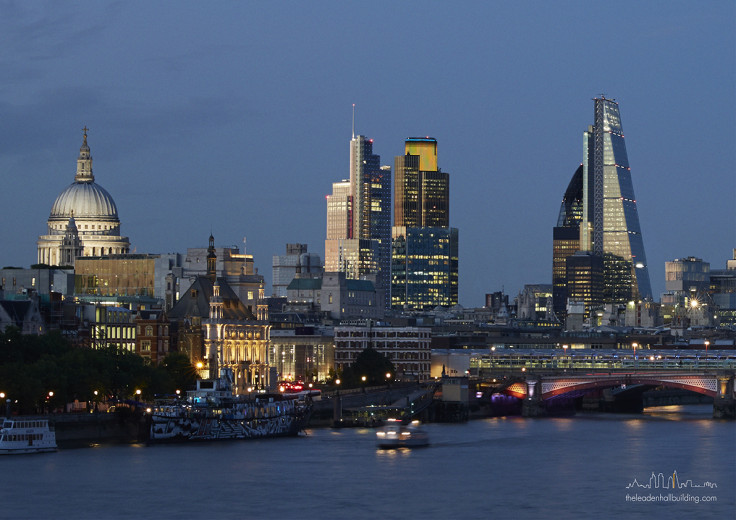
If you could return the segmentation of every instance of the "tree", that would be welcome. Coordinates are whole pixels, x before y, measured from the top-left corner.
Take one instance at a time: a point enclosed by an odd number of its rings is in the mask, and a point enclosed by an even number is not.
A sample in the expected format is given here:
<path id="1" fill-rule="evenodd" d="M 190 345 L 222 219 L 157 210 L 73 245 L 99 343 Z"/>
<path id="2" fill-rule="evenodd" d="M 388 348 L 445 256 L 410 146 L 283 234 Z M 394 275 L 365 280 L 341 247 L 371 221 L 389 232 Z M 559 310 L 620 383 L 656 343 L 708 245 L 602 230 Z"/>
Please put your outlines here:
<path id="1" fill-rule="evenodd" d="M 170 352 L 163 360 L 162 366 L 165 371 L 170 377 L 174 387 L 172 391 L 177 389 L 182 390 L 195 388 L 198 377 L 196 368 L 191 363 L 189 358 L 186 354 L 178 352 Z"/>
<path id="2" fill-rule="evenodd" d="M 353 363 L 343 371 L 342 377 L 345 382 L 345 387 L 354 387 L 363 384 L 362 377 L 366 377 L 365 385 L 378 385 L 386 383 L 386 373 L 394 374 L 395 370 L 393 364 L 388 357 L 380 353 L 370 346 L 361 352 Z"/>

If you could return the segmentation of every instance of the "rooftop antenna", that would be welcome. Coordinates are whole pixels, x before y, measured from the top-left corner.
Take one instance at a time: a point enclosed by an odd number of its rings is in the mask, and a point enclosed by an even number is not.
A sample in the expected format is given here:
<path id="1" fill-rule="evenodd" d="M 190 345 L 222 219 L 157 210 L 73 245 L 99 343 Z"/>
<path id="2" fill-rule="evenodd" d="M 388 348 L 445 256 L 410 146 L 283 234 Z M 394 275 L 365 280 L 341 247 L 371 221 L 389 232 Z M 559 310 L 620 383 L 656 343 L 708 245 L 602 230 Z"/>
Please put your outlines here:
<path id="1" fill-rule="evenodd" d="M 352 117 L 352 139 L 355 139 L 355 103 L 353 103 L 352 106 L 353 110 Z"/>

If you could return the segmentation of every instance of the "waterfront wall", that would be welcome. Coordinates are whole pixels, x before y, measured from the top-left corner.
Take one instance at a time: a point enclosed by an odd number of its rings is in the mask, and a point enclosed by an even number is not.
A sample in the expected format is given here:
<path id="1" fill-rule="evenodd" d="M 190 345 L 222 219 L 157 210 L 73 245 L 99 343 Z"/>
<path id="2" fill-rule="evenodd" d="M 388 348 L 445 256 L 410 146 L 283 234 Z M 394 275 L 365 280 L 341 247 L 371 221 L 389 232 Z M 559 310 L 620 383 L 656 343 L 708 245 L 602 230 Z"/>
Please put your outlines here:
<path id="1" fill-rule="evenodd" d="M 52 414 L 48 416 L 50 425 L 55 428 L 57 443 L 61 448 L 94 443 L 123 443 L 144 442 L 147 437 L 147 424 L 141 411 L 129 409 L 120 409 L 113 413 Z"/>

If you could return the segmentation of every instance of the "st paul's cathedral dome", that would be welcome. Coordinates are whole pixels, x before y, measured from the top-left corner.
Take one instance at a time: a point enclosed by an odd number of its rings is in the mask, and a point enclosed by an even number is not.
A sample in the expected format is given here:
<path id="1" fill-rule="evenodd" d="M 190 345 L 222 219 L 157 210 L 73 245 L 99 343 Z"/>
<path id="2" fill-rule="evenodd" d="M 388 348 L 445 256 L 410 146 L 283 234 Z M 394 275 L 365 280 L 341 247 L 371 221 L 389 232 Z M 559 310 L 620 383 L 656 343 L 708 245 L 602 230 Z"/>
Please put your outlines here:
<path id="1" fill-rule="evenodd" d="M 64 189 L 54 202 L 48 221 L 48 234 L 40 236 L 38 242 L 38 262 L 50 265 L 74 265 L 74 259 L 78 256 L 102 256 L 129 253 L 130 243 L 127 237 L 120 236 L 120 222 L 116 205 L 111 195 L 95 181 L 92 169 L 92 160 L 87 142 L 87 128 L 85 128 L 82 145 L 79 154 L 74 182 Z"/>

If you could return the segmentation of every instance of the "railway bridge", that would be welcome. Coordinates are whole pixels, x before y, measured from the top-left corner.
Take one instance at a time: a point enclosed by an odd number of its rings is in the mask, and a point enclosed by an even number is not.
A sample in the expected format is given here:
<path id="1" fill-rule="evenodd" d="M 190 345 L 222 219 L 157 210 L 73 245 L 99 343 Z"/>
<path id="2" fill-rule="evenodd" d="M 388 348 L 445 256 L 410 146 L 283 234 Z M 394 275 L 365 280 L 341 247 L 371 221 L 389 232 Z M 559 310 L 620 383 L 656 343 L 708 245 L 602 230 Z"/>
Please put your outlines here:
<path id="1" fill-rule="evenodd" d="M 687 390 L 713 398 L 713 418 L 736 419 L 736 400 L 735 371 L 707 371 L 695 372 L 673 371 L 639 371 L 638 370 L 602 373 L 572 374 L 564 371 L 537 373 L 530 373 L 504 378 L 503 382 L 493 388 L 493 392 L 505 394 L 522 400 L 522 415 L 530 417 L 545 416 L 554 406 L 555 400 L 577 398 L 598 390 L 613 389 L 620 392 L 632 387 L 661 387 Z"/>

